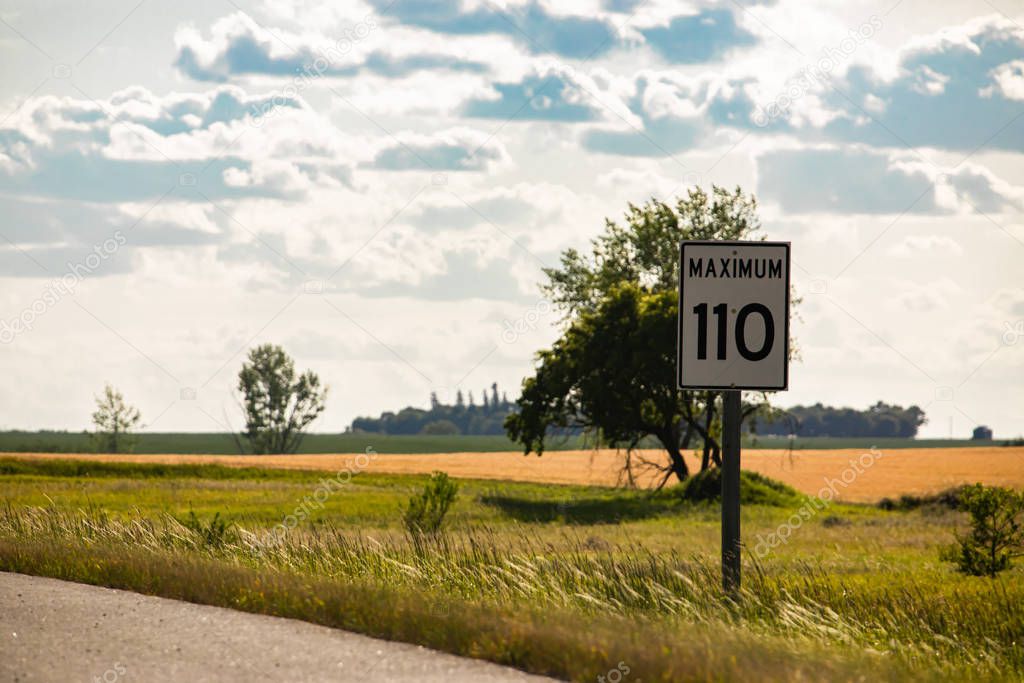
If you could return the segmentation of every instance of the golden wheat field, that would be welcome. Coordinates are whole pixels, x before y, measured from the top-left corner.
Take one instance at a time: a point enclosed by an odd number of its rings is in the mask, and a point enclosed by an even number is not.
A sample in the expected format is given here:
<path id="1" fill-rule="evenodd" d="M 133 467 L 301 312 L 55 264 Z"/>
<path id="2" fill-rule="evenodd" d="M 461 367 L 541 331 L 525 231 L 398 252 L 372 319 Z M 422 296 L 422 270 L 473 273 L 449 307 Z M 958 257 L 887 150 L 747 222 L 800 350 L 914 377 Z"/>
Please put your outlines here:
<path id="1" fill-rule="evenodd" d="M 769 449 L 743 451 L 742 467 L 782 481 L 812 496 L 830 485 L 837 499 L 852 502 L 871 502 L 900 495 L 934 493 L 959 484 L 974 482 L 1024 488 L 1024 447 L 981 447 L 973 448 L 927 448 L 866 451 L 859 449 L 788 451 Z M 240 467 L 260 467 L 322 470 L 335 472 L 344 470 L 396 474 L 415 474 L 442 470 L 455 477 L 551 483 L 611 486 L 622 484 L 625 452 L 610 450 L 552 451 L 540 457 L 513 452 L 468 452 L 444 454 L 384 454 L 367 457 L 345 454 L 276 455 L 272 456 L 155 454 L 135 455 L 12 453 L 4 455 L 19 458 L 64 459 L 97 459 L 113 462 L 140 462 L 169 464 L 208 463 Z M 636 451 L 632 456 L 637 485 L 648 486 L 661 478 L 656 472 L 643 470 L 642 459 L 661 461 L 664 456 L 658 451 Z M 700 465 L 697 459 L 689 454 L 688 463 L 694 471 Z"/>

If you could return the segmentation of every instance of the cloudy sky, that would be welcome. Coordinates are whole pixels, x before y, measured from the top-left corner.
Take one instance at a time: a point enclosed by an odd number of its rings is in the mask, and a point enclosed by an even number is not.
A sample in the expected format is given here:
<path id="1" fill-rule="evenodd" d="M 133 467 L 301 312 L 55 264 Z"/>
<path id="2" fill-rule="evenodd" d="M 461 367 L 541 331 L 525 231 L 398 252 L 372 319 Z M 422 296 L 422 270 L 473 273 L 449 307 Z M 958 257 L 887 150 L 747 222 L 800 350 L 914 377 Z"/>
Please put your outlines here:
<path id="1" fill-rule="evenodd" d="M 108 380 L 141 408 L 148 429 L 208 431 L 241 424 L 232 389 L 244 351 L 256 342 L 278 342 L 330 384 L 333 392 L 317 430 L 340 431 L 356 416 L 412 404 L 497 382 L 513 396 L 536 351 L 554 340 L 556 316 L 539 297 L 540 270 L 569 246 L 582 246 L 632 202 L 672 198 L 694 185 L 739 185 L 757 194 L 766 236 L 793 242 L 794 284 L 803 301 L 794 331 L 803 353 L 780 404 L 819 402 L 863 407 L 877 400 L 919 404 L 931 418 L 923 434 L 966 436 L 975 424 L 989 424 L 1002 438 L 1024 433 L 1024 12 L 1015 2 L 682 2 L 662 0 L 376 0 L 345 2 L 113 0 L 95 3 L 13 0 L 0 9 L 0 353 L 2 428 L 86 428 L 94 396 Z"/>

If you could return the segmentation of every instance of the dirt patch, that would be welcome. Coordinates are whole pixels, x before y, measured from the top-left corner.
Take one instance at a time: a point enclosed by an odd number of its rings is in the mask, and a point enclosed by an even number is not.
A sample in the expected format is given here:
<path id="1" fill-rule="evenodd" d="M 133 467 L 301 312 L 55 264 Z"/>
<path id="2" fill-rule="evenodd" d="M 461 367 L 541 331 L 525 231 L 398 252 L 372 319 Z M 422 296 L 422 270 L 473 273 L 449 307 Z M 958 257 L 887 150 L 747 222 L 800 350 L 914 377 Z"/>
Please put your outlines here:
<path id="1" fill-rule="evenodd" d="M 770 449 L 745 451 L 742 456 L 742 467 L 784 482 L 805 493 L 816 494 L 829 486 L 837 500 L 871 502 L 904 494 L 932 494 L 956 485 L 976 482 L 1024 489 L 1024 447 L 972 448 L 932 448 L 867 451 L 860 449 L 787 451 Z M 553 451 L 540 457 L 512 452 L 429 454 L 381 454 L 372 459 L 366 472 L 412 474 L 443 470 L 455 477 L 550 483 L 613 486 L 620 483 L 624 453 L 614 451 Z M 277 456 L 249 456 L 158 454 L 132 455 L 7 453 L 9 457 L 51 459 L 96 459 L 112 462 L 140 462 L 173 464 L 208 463 L 240 467 L 263 467 L 336 471 L 352 468 L 360 456 L 332 454 Z M 642 451 L 634 455 L 661 462 L 664 456 L 660 451 Z M 640 474 L 638 484 L 648 486 L 658 477 L 653 473 Z M 691 455 L 687 461 L 693 470 L 700 465 Z"/>

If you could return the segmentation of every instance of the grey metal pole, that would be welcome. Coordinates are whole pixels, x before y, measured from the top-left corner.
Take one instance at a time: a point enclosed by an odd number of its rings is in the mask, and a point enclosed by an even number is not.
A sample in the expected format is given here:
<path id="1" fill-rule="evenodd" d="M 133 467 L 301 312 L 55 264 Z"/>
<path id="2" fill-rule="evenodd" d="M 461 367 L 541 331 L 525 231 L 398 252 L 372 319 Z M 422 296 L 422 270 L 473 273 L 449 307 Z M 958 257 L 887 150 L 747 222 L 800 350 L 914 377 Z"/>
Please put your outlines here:
<path id="1" fill-rule="evenodd" d="M 740 587 L 740 454 L 741 392 L 737 390 L 724 391 L 723 430 L 723 453 L 721 479 L 722 483 L 722 578 L 724 592 L 735 597 Z"/>

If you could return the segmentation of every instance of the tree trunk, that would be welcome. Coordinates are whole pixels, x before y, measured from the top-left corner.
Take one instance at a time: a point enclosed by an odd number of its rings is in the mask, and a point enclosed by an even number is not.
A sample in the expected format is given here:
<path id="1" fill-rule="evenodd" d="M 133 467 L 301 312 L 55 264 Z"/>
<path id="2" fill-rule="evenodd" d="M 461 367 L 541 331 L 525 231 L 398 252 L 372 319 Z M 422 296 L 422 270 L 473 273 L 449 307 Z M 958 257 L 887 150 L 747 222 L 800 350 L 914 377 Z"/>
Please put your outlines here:
<path id="1" fill-rule="evenodd" d="M 716 446 L 710 434 L 715 410 L 715 402 L 710 393 L 706 403 L 705 412 L 704 439 L 701 471 L 707 470 L 710 465 L 710 459 L 712 448 Z M 721 463 L 716 460 L 716 465 Z"/>
<path id="2" fill-rule="evenodd" d="M 687 423 L 686 429 L 680 443 L 680 449 L 683 451 L 689 450 L 693 435 L 693 427 L 691 423 Z"/>
<path id="3" fill-rule="evenodd" d="M 669 454 L 672 471 L 680 482 L 686 480 L 689 475 L 689 470 L 681 451 L 678 446 L 674 444 L 670 444 L 667 448 Z"/>
<path id="4" fill-rule="evenodd" d="M 689 477 L 689 470 L 680 448 L 680 437 L 679 430 L 677 425 L 669 425 L 662 434 L 657 435 L 667 451 L 670 459 L 670 467 L 671 471 L 677 478 L 681 482 Z"/>

